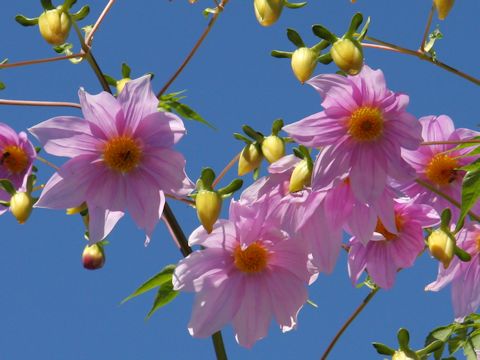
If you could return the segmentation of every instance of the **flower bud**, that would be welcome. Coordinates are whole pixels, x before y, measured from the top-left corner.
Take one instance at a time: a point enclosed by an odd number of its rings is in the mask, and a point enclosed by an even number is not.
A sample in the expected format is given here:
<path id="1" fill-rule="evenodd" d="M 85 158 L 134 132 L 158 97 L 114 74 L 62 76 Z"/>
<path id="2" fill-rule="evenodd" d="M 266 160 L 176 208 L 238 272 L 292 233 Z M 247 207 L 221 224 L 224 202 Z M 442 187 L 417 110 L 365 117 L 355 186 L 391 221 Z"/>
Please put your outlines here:
<path id="1" fill-rule="evenodd" d="M 350 75 L 355 75 L 359 73 L 363 66 L 363 51 L 361 46 L 358 41 L 347 39 L 338 39 L 332 46 L 330 53 L 334 62 L 339 69 Z"/>
<path id="2" fill-rule="evenodd" d="M 23 224 L 29 217 L 33 208 L 34 202 L 30 194 L 25 192 L 17 192 L 11 197 L 10 204 L 10 209 L 12 213 L 20 224 Z"/>
<path id="3" fill-rule="evenodd" d="M 117 81 L 116 86 L 117 94 L 121 94 L 120 93 L 124 88 L 126 84 L 127 83 L 132 80 L 129 78 L 124 78 L 122 79 Z"/>
<path id="4" fill-rule="evenodd" d="M 291 193 L 296 192 L 302 190 L 304 186 L 310 185 L 312 171 L 308 164 L 306 160 L 303 160 L 298 163 L 294 169 L 290 179 L 289 190 Z"/>
<path id="5" fill-rule="evenodd" d="M 103 248 L 97 244 L 87 245 L 84 250 L 82 254 L 82 263 L 84 268 L 90 270 L 94 270 L 99 269 L 103 267 L 105 262 L 105 256 Z"/>
<path id="6" fill-rule="evenodd" d="M 258 21 L 262 26 L 270 26 L 274 24 L 279 18 L 283 9 L 284 4 L 284 0 L 254 0 L 254 4 L 255 14 Z"/>
<path id="7" fill-rule="evenodd" d="M 427 241 L 430 252 L 434 257 L 442 263 L 444 268 L 448 268 L 449 265 L 454 256 L 455 242 L 446 232 L 441 229 L 437 229 L 430 234 Z"/>
<path id="8" fill-rule="evenodd" d="M 317 64 L 317 59 L 318 55 L 315 51 L 310 48 L 305 47 L 301 47 L 294 51 L 291 59 L 291 63 L 292 69 L 294 73 L 297 78 L 302 84 L 310 78 L 314 71 Z"/>
<path id="9" fill-rule="evenodd" d="M 242 176 L 259 167 L 261 163 L 262 159 L 262 155 L 258 148 L 258 144 L 247 144 L 241 152 L 238 164 L 238 176 Z"/>
<path id="10" fill-rule="evenodd" d="M 284 142 L 281 138 L 276 135 L 269 135 L 271 136 L 265 137 L 261 145 L 262 154 L 264 155 L 268 162 L 272 163 L 282 158 L 285 154 L 285 146 Z"/>
<path id="11" fill-rule="evenodd" d="M 221 210 L 222 202 L 221 196 L 217 192 L 208 190 L 200 190 L 196 196 L 195 202 L 197 213 L 198 218 L 205 229 L 207 233 L 211 233 L 214 225 L 218 218 Z"/>
<path id="12" fill-rule="evenodd" d="M 72 24 L 70 16 L 67 12 L 57 8 L 57 9 L 48 10 L 41 14 L 38 20 L 39 28 L 41 34 L 44 39 L 49 43 L 53 45 L 60 45 L 64 44 L 69 34 L 70 29 Z"/>
<path id="13" fill-rule="evenodd" d="M 438 17 L 440 20 L 444 20 L 448 15 L 454 4 L 455 0 L 434 0 L 434 4 L 436 8 L 438 13 Z"/>
<path id="14" fill-rule="evenodd" d="M 408 355 L 404 352 L 400 350 L 397 351 L 396 350 L 392 357 L 392 360 L 418 360 L 418 356 L 414 353 L 412 351 L 412 353 Z"/>

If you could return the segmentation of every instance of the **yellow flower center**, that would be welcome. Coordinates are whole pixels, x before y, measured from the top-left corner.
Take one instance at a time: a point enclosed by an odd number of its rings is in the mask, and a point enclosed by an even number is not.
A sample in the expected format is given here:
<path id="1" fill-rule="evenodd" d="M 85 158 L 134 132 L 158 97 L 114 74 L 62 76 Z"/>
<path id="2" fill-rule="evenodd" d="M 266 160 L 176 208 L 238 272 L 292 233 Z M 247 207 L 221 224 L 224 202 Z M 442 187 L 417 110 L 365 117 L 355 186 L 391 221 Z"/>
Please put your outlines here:
<path id="1" fill-rule="evenodd" d="M 355 140 L 368 142 L 369 141 L 373 141 L 377 139 L 382 135 L 384 123 L 382 113 L 379 108 L 374 107 L 364 106 L 355 110 L 351 115 L 347 122 L 348 132 Z"/>
<path id="2" fill-rule="evenodd" d="M 0 164 L 7 168 L 8 172 L 15 174 L 19 174 L 25 171 L 29 164 L 29 160 L 28 156 L 25 151 L 21 148 L 15 145 L 11 145 L 5 147 L 1 156 Z"/>
<path id="3" fill-rule="evenodd" d="M 139 143 L 135 140 L 128 136 L 119 136 L 109 140 L 104 147 L 103 157 L 106 165 L 113 170 L 123 173 L 127 173 L 137 167 L 141 161 L 142 157 L 142 150 Z"/>
<path id="4" fill-rule="evenodd" d="M 250 244 L 246 249 L 242 249 L 240 245 L 235 249 L 233 253 L 234 263 L 237 269 L 248 274 L 258 273 L 263 271 L 266 267 L 268 263 L 269 254 L 266 248 L 260 244 L 256 243 Z"/>
<path id="5" fill-rule="evenodd" d="M 458 162 L 456 159 L 449 156 L 445 154 L 436 154 L 431 160 L 426 167 L 426 177 L 434 184 L 443 186 L 447 185 L 456 180 L 457 175 L 457 171 L 455 170 L 458 166 Z"/>
<path id="6" fill-rule="evenodd" d="M 386 241 L 390 241 L 394 240 L 399 236 L 396 234 L 394 234 L 388 231 L 383 224 L 380 219 L 379 217 L 377 220 L 377 224 L 375 230 L 375 232 L 382 234 L 385 237 Z M 404 220 L 400 214 L 395 214 L 395 224 L 397 231 L 397 232 L 401 232 L 403 227 L 404 221 Z"/>

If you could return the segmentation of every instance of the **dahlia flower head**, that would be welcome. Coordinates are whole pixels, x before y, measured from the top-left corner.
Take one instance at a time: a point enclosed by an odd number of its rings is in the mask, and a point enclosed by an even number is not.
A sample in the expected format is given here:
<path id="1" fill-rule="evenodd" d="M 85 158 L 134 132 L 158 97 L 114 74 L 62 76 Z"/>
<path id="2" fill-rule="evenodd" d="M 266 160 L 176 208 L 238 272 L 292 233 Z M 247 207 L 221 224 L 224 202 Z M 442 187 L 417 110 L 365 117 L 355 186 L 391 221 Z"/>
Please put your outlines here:
<path id="1" fill-rule="evenodd" d="M 441 263 L 439 266 L 438 275 L 435 281 L 426 286 L 425 290 L 430 291 L 439 291 L 447 285 L 451 283 L 451 294 L 455 320 L 460 321 L 465 317 L 477 311 L 480 304 L 480 225 L 477 223 L 472 223 L 460 230 L 456 236 L 457 241 L 456 244 L 471 255 L 471 260 L 467 262 L 461 261 L 458 257 L 454 257 L 446 270 Z"/>
<path id="2" fill-rule="evenodd" d="M 185 160 L 182 154 L 171 148 L 182 138 L 186 131 L 182 120 L 174 114 L 157 110 L 158 100 L 151 89 L 150 76 L 145 76 L 128 82 L 117 98 L 106 92 L 95 95 L 88 94 L 82 87 L 79 92 L 80 103 L 84 118 L 72 116 L 60 116 L 45 121 L 28 130 L 39 139 L 48 154 L 70 158 L 50 179 L 45 186 L 35 207 L 58 209 L 77 207 L 85 202 L 88 206 L 89 218 L 89 243 L 99 242 L 107 236 L 121 217 L 128 210 L 136 224 L 146 232 L 146 244 L 150 239 L 151 235 L 162 214 L 165 203 L 165 194 L 176 196 L 185 196 L 193 190 L 193 184 L 185 173 Z"/>
<path id="3" fill-rule="evenodd" d="M 307 83 L 316 89 L 323 98 L 322 106 L 324 110 L 282 128 L 298 143 L 311 147 L 322 147 L 322 158 L 317 170 L 319 181 L 325 186 L 329 185 L 333 180 L 347 173 L 353 193 L 360 202 L 369 203 L 376 201 L 381 195 L 387 185 L 389 177 L 401 183 L 412 180 L 416 172 L 401 156 L 401 149 L 416 150 L 421 142 L 421 126 L 417 119 L 406 111 L 409 100 L 407 95 L 393 92 L 387 88 L 382 71 L 365 66 L 357 76 L 344 76 L 332 74 L 320 75 L 310 79 Z"/>
<path id="4" fill-rule="evenodd" d="M 188 330 L 193 337 L 207 337 L 220 330 L 228 323 L 232 324 L 237 342 L 241 345 L 250 348 L 258 340 L 266 336 L 273 317 L 283 332 L 293 329 L 296 325 L 298 312 L 307 300 L 307 287 L 310 277 L 307 265 L 307 253 L 303 243 L 281 228 L 277 216 L 271 216 L 269 199 L 267 195 L 257 199 L 253 205 L 243 201 L 231 201 L 228 220 L 221 219 L 216 222 L 210 235 L 200 226 L 190 235 L 189 246 L 200 246 L 204 248 L 194 252 L 179 262 L 173 276 L 174 290 L 196 292 L 195 302 Z"/>
<path id="5" fill-rule="evenodd" d="M 17 191 L 25 191 L 28 177 L 31 174 L 33 163 L 36 157 L 36 151 L 32 144 L 28 139 L 26 132 L 17 133 L 6 124 L 0 123 L 0 179 L 5 179 L 9 180 Z M 10 195 L 2 189 L 0 189 L 0 200 L 6 201 L 10 201 Z M 4 213 L 9 209 L 0 205 L 0 214 Z"/>

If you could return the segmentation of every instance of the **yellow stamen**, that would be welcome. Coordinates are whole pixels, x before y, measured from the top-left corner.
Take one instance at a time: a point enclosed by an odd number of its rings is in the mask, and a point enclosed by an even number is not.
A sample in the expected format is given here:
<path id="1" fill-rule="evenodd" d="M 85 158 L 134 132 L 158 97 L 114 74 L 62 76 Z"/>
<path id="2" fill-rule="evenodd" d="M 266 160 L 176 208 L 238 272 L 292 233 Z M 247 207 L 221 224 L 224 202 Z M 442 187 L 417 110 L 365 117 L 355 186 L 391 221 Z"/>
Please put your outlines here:
<path id="1" fill-rule="evenodd" d="M 0 164 L 7 168 L 10 173 L 17 174 L 24 172 L 27 168 L 29 164 L 29 160 L 28 156 L 25 151 L 21 148 L 15 145 L 9 145 L 11 146 L 6 146 L 1 154 Z"/>
<path id="2" fill-rule="evenodd" d="M 434 156 L 426 167 L 426 177 L 434 184 L 443 186 L 447 185 L 456 180 L 457 176 L 457 171 L 455 170 L 458 166 L 458 161 L 448 155 L 440 153 Z"/>
<path id="3" fill-rule="evenodd" d="M 269 254 L 266 248 L 260 244 L 256 243 L 250 244 L 247 248 L 243 249 L 239 246 L 235 249 L 233 253 L 234 263 L 237 268 L 241 271 L 249 274 L 262 272 L 266 267 L 268 263 Z"/>
<path id="4" fill-rule="evenodd" d="M 387 230 L 381 221 L 379 217 L 377 220 L 377 224 L 375 230 L 375 232 L 379 233 L 383 235 L 387 241 L 391 241 L 396 239 L 399 235 L 391 233 Z M 395 214 L 395 224 L 397 232 L 401 232 L 403 228 L 404 221 L 403 217 L 399 214 Z"/>
<path id="5" fill-rule="evenodd" d="M 379 108 L 374 107 L 364 106 L 355 110 L 351 115 L 347 123 L 348 132 L 355 140 L 367 142 L 377 140 L 382 135 L 384 123 L 382 113 Z"/>
<path id="6" fill-rule="evenodd" d="M 134 139 L 128 136 L 120 136 L 110 139 L 105 146 L 103 156 L 106 165 L 113 170 L 123 173 L 128 173 L 140 164 L 142 157 L 142 150 L 139 143 Z"/>

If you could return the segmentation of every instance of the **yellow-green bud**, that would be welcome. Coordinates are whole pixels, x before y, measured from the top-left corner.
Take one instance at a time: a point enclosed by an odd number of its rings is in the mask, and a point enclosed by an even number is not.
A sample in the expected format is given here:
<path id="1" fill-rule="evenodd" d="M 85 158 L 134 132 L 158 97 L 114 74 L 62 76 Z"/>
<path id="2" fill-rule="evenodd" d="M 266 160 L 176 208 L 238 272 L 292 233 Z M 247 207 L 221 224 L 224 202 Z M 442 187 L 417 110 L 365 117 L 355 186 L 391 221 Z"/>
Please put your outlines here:
<path id="1" fill-rule="evenodd" d="M 207 233 L 211 233 L 214 225 L 218 218 L 221 210 L 222 202 L 221 196 L 217 192 L 208 190 L 200 190 L 196 196 L 195 202 L 197 213 L 198 218 L 205 229 Z"/>
<path id="2" fill-rule="evenodd" d="M 291 59 L 291 63 L 292 69 L 294 73 L 297 78 L 302 84 L 311 77 L 315 68 L 317 64 L 317 59 L 318 55 L 315 51 L 310 48 L 305 47 L 301 47 L 294 51 Z"/>
<path id="3" fill-rule="evenodd" d="M 23 224 L 29 217 L 31 213 L 34 203 L 31 195 L 25 192 L 18 192 L 12 196 L 10 202 L 10 209 L 12 213 L 20 224 Z"/>
<path id="4" fill-rule="evenodd" d="M 259 167 L 261 163 L 262 159 L 262 155 L 258 148 L 258 145 L 254 144 L 247 144 L 241 152 L 238 164 L 238 176 L 242 176 Z"/>
<path id="5" fill-rule="evenodd" d="M 92 246 L 87 245 L 84 250 L 82 254 L 82 263 L 84 268 L 90 270 L 95 270 L 99 269 L 103 267 L 105 262 L 105 255 L 102 247 L 97 244 L 90 245 Z"/>
<path id="6" fill-rule="evenodd" d="M 312 172 L 306 160 L 301 160 L 295 167 L 290 179 L 289 190 L 291 193 L 296 192 L 302 190 L 304 186 L 310 185 L 311 178 Z"/>
<path id="7" fill-rule="evenodd" d="M 60 45 L 65 43 L 68 37 L 69 33 L 72 23 L 69 14 L 65 11 L 61 9 L 57 8 L 57 9 L 48 10 L 41 14 L 38 20 L 39 28 L 41 34 L 44 39 L 49 43 L 53 45 Z"/>
<path id="8" fill-rule="evenodd" d="M 282 158 L 285 154 L 285 146 L 284 142 L 281 138 L 276 135 L 271 135 L 266 137 L 265 137 L 261 145 L 262 154 L 264 155 L 268 162 L 272 163 Z"/>
<path id="9" fill-rule="evenodd" d="M 132 80 L 129 78 L 124 78 L 122 79 L 117 81 L 116 86 L 117 94 L 121 94 L 120 93 L 124 88 L 126 84 L 127 83 Z"/>
<path id="10" fill-rule="evenodd" d="M 444 20 L 448 15 L 452 8 L 454 4 L 455 0 L 434 0 L 434 4 L 437 10 L 439 20 Z"/>
<path id="11" fill-rule="evenodd" d="M 350 75 L 355 75 L 359 73 L 363 66 L 363 51 L 361 46 L 356 40 L 355 42 L 349 39 L 338 39 L 332 46 L 330 53 L 334 62 L 339 69 Z"/>
<path id="12" fill-rule="evenodd" d="M 84 211 L 88 209 L 87 206 L 87 205 L 84 201 L 82 204 L 76 207 L 72 208 L 67 208 L 66 210 L 66 214 L 68 215 L 72 215 L 83 212 Z"/>
<path id="13" fill-rule="evenodd" d="M 412 351 L 412 353 L 407 355 L 406 353 L 400 350 L 397 351 L 396 350 L 392 357 L 392 360 L 418 360 L 418 356 L 414 353 Z"/>
<path id="14" fill-rule="evenodd" d="M 442 263 L 444 268 L 448 268 L 449 265 L 454 256 L 455 242 L 450 236 L 441 229 L 437 229 L 430 234 L 428 238 L 428 246 L 431 254 L 438 260 Z"/>
<path id="15" fill-rule="evenodd" d="M 279 18 L 283 9 L 284 4 L 284 0 L 254 0 L 254 4 L 255 14 L 258 21 L 262 26 L 270 26 L 274 24 Z"/>

